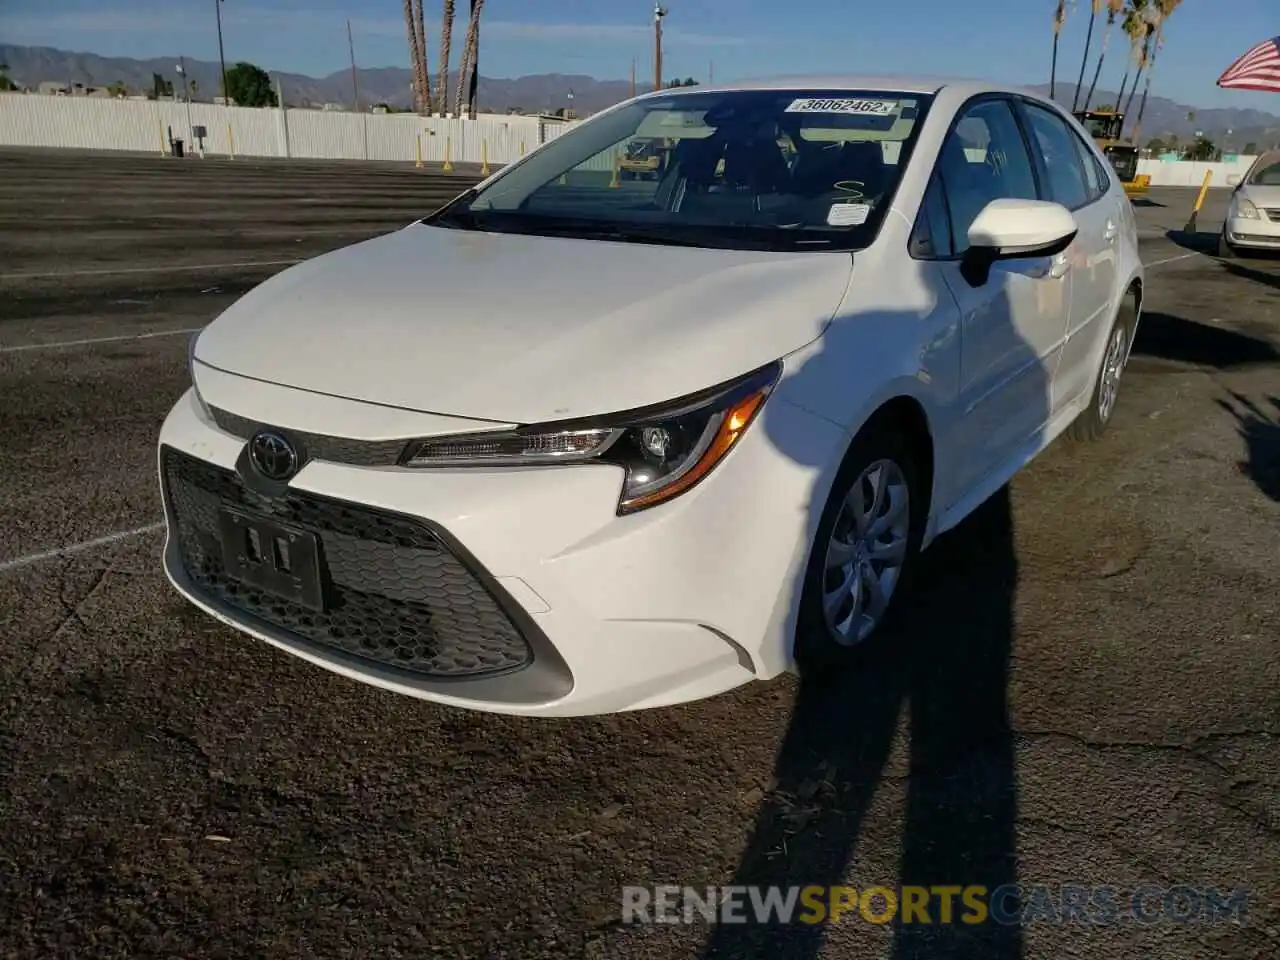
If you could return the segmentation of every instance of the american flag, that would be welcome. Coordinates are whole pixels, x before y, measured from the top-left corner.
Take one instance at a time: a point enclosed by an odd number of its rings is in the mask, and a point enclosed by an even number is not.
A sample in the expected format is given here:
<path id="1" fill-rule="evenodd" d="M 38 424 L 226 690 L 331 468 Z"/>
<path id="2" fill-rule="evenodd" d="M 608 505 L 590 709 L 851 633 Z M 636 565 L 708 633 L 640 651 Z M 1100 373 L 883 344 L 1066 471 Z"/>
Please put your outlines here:
<path id="1" fill-rule="evenodd" d="M 1217 81 L 1217 86 L 1225 88 L 1280 92 L 1280 37 L 1276 37 L 1264 41 L 1254 46 L 1229 67 Z"/>

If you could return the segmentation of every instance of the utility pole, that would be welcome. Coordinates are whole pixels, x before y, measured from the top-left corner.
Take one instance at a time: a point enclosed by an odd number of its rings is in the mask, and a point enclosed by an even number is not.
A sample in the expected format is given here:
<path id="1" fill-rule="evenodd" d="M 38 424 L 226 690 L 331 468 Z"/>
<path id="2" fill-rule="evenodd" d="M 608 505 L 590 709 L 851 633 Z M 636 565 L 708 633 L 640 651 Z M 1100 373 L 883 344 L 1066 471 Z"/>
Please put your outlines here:
<path id="1" fill-rule="evenodd" d="M 709 85 L 714 85 L 714 61 L 709 61 L 709 70 L 708 81 Z"/>
<path id="2" fill-rule="evenodd" d="M 220 11 L 222 0 L 215 0 L 215 10 L 216 14 L 222 89 L 222 95 L 224 99 L 224 105 L 229 105 L 229 94 L 227 88 L 226 71 L 221 22 Z"/>
<path id="3" fill-rule="evenodd" d="M 361 110 L 358 90 L 357 73 L 351 25 L 348 18 L 346 24 L 347 28 L 353 92 L 353 102 L 355 111 L 362 114 L 363 149 L 364 159 L 368 160 L 367 119 Z"/>
<path id="4" fill-rule="evenodd" d="M 655 43 L 654 62 L 654 87 L 656 91 L 662 89 L 662 20 L 669 11 L 659 3 L 655 3 L 654 12 Z"/>
<path id="5" fill-rule="evenodd" d="M 630 95 L 633 99 L 636 95 L 636 60 L 633 56 L 631 63 L 630 86 Z"/>

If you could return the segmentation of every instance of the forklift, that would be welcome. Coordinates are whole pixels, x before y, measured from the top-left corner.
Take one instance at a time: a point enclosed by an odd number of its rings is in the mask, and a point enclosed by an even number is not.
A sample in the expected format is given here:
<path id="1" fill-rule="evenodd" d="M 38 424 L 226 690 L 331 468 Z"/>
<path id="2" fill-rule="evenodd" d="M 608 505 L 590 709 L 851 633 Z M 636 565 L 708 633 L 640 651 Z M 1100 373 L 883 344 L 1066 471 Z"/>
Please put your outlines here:
<path id="1" fill-rule="evenodd" d="M 1119 112 L 1090 110 L 1077 112 L 1073 115 L 1089 133 L 1108 160 L 1122 184 L 1127 195 L 1131 197 L 1145 195 L 1150 185 L 1150 175 L 1138 173 L 1139 149 L 1136 143 L 1121 139 L 1125 114 Z"/>

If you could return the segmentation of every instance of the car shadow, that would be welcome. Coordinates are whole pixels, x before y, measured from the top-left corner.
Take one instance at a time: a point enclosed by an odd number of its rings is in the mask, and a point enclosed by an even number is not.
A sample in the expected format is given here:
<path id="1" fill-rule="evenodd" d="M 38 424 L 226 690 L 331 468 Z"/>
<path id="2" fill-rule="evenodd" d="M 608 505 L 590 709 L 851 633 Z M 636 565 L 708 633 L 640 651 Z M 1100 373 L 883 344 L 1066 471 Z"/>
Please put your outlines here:
<path id="1" fill-rule="evenodd" d="M 1144 356 L 1224 369 L 1260 364 L 1280 362 L 1280 352 L 1270 342 L 1230 328 L 1201 323 L 1160 311 L 1143 311 L 1132 349 L 1133 356 Z"/>
<path id="2" fill-rule="evenodd" d="M 1132 205 L 1136 207 L 1149 208 L 1164 208 L 1168 205 L 1145 197 L 1138 196 L 1130 198 Z"/>
<path id="3" fill-rule="evenodd" d="M 1269 395 L 1262 404 L 1234 391 L 1229 391 L 1231 400 L 1219 399 L 1218 404 L 1235 417 L 1239 434 L 1246 448 L 1246 459 L 1238 464 L 1240 471 L 1251 479 L 1262 493 L 1273 501 L 1280 502 L 1280 396 Z"/>
<path id="4" fill-rule="evenodd" d="M 797 922 L 720 923 L 713 929 L 702 954 L 706 960 L 751 957 L 804 960 L 818 956 L 833 921 L 845 928 L 891 914 L 894 958 L 972 957 L 987 960 L 1013 960 L 1022 956 L 1022 932 L 1017 923 L 1016 769 L 1007 690 L 1015 634 L 1013 608 L 1018 575 L 1010 497 L 1006 486 L 920 555 L 915 582 L 875 650 L 848 671 L 800 678 L 792 715 L 774 768 L 774 787 L 761 799 L 752 832 L 730 883 L 751 887 L 826 887 L 818 899 L 828 910 Z M 831 358 L 848 358 L 865 339 L 863 317 L 837 317 L 823 337 L 821 351 L 788 376 L 788 396 L 820 395 L 842 368 Z M 897 878 L 857 860 L 858 843 L 879 800 L 890 803 L 898 790 L 905 792 Z M 933 359 L 932 380 L 955 385 L 946 401 L 962 409 L 994 370 L 962 368 L 958 341 Z M 1006 317 L 1005 328 L 978 331 L 993 364 L 1007 359 L 1006 346 L 1023 343 L 1008 323 L 1003 283 L 995 272 L 990 282 L 1002 284 L 981 324 Z M 909 922 L 878 893 L 869 903 L 860 899 L 872 885 L 890 889 L 899 903 L 907 886 L 930 889 L 924 924 L 918 912 Z M 1000 919 L 964 914 L 959 890 L 974 886 L 1010 892 L 1000 903 Z M 780 453 L 804 461 L 793 437 L 765 408 L 764 426 Z M 926 340 L 939 334 L 931 309 L 877 320 L 917 325 Z M 1047 420 L 1049 381 L 1041 364 L 1033 364 L 1027 395 L 1040 397 Z M 851 908 L 835 922 L 830 916 L 831 887 L 856 886 L 846 897 Z M 819 514 L 830 493 L 829 480 L 815 492 L 811 515 Z M 940 887 L 953 886 L 955 897 L 944 914 Z M 900 728 L 907 734 L 905 763 L 895 746 Z M 802 596 L 803 576 L 792 593 Z"/>

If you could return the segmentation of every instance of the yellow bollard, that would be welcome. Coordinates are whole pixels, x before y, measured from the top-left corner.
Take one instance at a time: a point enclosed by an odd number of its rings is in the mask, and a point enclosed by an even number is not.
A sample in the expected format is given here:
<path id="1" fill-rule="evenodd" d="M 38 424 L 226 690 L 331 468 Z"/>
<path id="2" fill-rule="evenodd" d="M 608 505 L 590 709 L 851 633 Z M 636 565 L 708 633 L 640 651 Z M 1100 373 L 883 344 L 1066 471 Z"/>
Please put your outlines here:
<path id="1" fill-rule="evenodd" d="M 235 159 L 235 147 L 234 134 L 232 125 L 229 121 L 227 124 L 227 128 L 230 150 L 229 159 Z"/>
<path id="2" fill-rule="evenodd" d="M 157 120 L 157 126 L 158 138 L 160 146 L 160 152 L 162 156 L 167 156 L 169 151 L 167 151 L 165 146 L 164 127 L 162 120 Z"/>
<path id="3" fill-rule="evenodd" d="M 620 157 L 616 152 L 613 156 L 613 167 L 611 183 L 608 185 L 612 188 L 620 188 Z"/>
<path id="4" fill-rule="evenodd" d="M 415 141 L 416 158 L 415 165 L 416 168 L 423 168 L 422 149 L 422 144 L 421 133 L 417 133 Z"/>
<path id="5" fill-rule="evenodd" d="M 447 137 L 446 142 L 444 156 L 444 161 L 442 169 L 445 172 L 450 172 L 454 169 L 451 160 L 451 138 Z"/>
<path id="6" fill-rule="evenodd" d="M 480 172 L 482 176 L 488 176 L 490 173 L 487 157 L 487 139 L 482 139 L 482 163 Z"/>
<path id="7" fill-rule="evenodd" d="M 1193 233 L 1197 232 L 1197 217 L 1206 196 L 1212 177 L 1212 169 L 1206 171 L 1205 177 L 1190 218 L 1184 228 L 1184 232 L 1189 233 Z"/>

